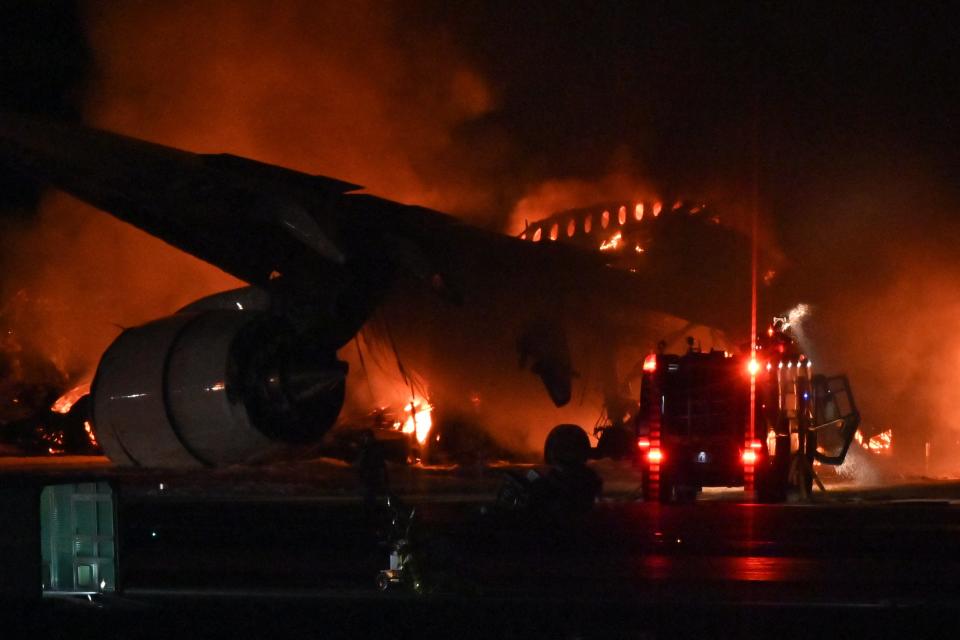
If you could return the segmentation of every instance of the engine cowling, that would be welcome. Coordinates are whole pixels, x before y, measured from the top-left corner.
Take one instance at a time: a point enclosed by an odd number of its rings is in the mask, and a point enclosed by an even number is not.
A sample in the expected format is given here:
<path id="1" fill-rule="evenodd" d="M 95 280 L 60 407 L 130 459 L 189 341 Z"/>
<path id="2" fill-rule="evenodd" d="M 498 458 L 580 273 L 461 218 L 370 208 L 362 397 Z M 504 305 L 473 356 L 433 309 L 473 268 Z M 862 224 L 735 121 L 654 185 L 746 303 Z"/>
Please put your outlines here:
<path id="1" fill-rule="evenodd" d="M 265 312 L 218 309 L 189 310 L 122 332 L 101 358 L 92 388 L 92 418 L 97 437 L 106 455 L 116 464 L 151 467 L 176 467 L 209 466 L 248 462 L 267 456 L 285 444 L 317 442 L 335 422 L 344 400 L 346 366 L 329 347 L 314 347 L 312 342 L 296 334 L 289 324 Z"/>

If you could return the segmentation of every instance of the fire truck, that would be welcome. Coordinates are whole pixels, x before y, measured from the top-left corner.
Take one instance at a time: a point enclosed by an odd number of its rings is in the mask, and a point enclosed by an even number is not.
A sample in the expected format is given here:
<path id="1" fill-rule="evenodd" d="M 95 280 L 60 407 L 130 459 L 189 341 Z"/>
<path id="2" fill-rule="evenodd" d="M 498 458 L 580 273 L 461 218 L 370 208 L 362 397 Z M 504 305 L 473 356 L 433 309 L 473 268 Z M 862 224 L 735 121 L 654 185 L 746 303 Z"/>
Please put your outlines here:
<path id="1" fill-rule="evenodd" d="M 701 352 L 690 343 L 686 354 L 650 353 L 643 362 L 637 413 L 622 425 L 599 428 L 597 452 L 599 457 L 629 455 L 641 469 L 645 500 L 668 502 L 693 499 L 704 486 L 743 486 L 761 502 L 779 502 L 793 494 L 810 495 L 816 475 L 813 464 L 841 465 L 861 422 L 846 375 L 828 376 L 814 373 L 813 364 L 789 331 L 787 321 L 779 317 L 743 356 L 717 351 Z M 623 443 L 629 443 L 633 450 L 627 454 Z"/>

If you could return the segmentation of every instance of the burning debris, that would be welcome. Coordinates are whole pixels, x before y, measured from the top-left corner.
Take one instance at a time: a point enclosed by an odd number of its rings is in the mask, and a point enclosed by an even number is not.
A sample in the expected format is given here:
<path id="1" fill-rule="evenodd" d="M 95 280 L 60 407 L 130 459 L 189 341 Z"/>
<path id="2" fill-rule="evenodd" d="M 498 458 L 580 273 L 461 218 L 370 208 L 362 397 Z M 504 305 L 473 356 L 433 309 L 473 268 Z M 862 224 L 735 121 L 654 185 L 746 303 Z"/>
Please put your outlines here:
<path id="1" fill-rule="evenodd" d="M 399 421 L 395 422 L 395 427 L 405 434 L 413 434 L 416 440 L 421 446 L 425 445 L 428 439 L 433 425 L 432 418 L 432 412 L 433 408 L 431 404 L 425 400 L 415 397 L 404 407 L 404 411 L 408 416 L 402 424 Z"/>
<path id="2" fill-rule="evenodd" d="M 68 414 L 76 403 L 82 398 L 90 394 L 90 382 L 85 382 L 74 387 L 63 394 L 50 406 L 50 411 L 60 414 Z"/>
<path id="3" fill-rule="evenodd" d="M 858 429 L 854 437 L 855 441 L 865 450 L 878 455 L 890 455 L 892 451 L 893 434 L 891 428 L 869 437 L 865 437 L 859 429 Z"/>

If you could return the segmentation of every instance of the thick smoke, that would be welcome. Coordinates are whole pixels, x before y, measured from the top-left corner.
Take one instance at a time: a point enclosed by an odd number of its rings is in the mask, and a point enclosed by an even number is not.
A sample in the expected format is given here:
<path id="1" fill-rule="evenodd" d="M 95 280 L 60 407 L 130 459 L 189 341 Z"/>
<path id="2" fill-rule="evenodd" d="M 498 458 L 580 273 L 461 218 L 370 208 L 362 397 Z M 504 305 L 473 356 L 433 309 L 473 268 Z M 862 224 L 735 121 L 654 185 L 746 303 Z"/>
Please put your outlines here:
<path id="1" fill-rule="evenodd" d="M 782 248 L 789 265 L 760 296 L 764 317 L 806 301 L 815 310 L 804 326 L 820 372 L 849 372 L 867 431 L 895 428 L 894 450 L 922 466 L 924 444 L 931 441 L 933 466 L 950 472 L 958 466 L 956 389 L 960 381 L 960 270 L 955 262 L 957 193 L 946 191 L 943 166 L 955 167 L 956 144 L 944 145 L 954 120 L 948 98 L 930 95 L 930 87 L 953 87 L 954 60 L 928 44 L 956 39 L 931 35 L 896 12 L 885 39 L 875 37 L 859 14 L 802 25 L 794 8 L 757 13 L 769 51 L 750 52 L 750 26 L 736 10 L 681 12 L 680 20 L 644 5 L 638 17 L 591 11 L 546 22 L 539 13 L 509 11 L 510 29 L 492 4 L 415 20 L 404 3 L 176 1 L 159 3 L 90 2 L 84 19 L 93 61 L 86 120 L 119 132 L 204 152 L 231 152 L 367 185 L 379 195 L 451 211 L 481 225 L 518 233 L 523 223 L 562 209 L 623 197 L 699 197 L 718 209 L 725 223 L 748 231 L 756 186 L 761 215 L 761 245 Z M 103 349 L 121 329 L 173 311 L 190 300 L 237 284 L 231 277 L 107 216 L 61 196 L 51 196 L 28 228 L 3 235 L 7 260 L 5 313 L 73 377 L 89 375 Z M 357 400 L 366 403 L 393 384 L 375 385 Z"/>
<path id="2" fill-rule="evenodd" d="M 803 282 L 795 290 L 801 298 L 814 303 L 815 310 L 804 324 L 805 332 L 815 351 L 815 367 L 823 373 L 848 372 L 863 419 L 863 430 L 869 435 L 892 427 L 894 456 L 903 473 L 960 473 L 960 417 L 955 395 L 960 381 L 960 336 L 955 329 L 960 321 L 960 269 L 954 257 L 959 228 L 944 216 L 956 206 L 953 197 L 920 167 L 899 171 L 874 161 L 858 167 L 856 174 L 839 173 L 830 180 L 833 186 L 796 205 L 794 224 L 784 226 L 798 264 L 795 275 Z M 925 457 L 925 443 L 930 443 L 930 458 Z"/>
<path id="3" fill-rule="evenodd" d="M 546 180 L 529 188 L 514 208 L 508 227 L 506 231 L 514 235 L 521 233 L 527 224 L 564 210 L 584 207 L 597 202 L 606 202 L 616 198 L 625 198 L 625 202 L 651 201 L 657 199 L 656 190 L 646 185 L 644 180 L 638 178 L 636 170 L 629 168 L 629 163 L 624 160 L 620 164 L 626 163 L 626 167 L 615 168 L 612 172 L 598 179 L 571 178 Z"/>
<path id="4" fill-rule="evenodd" d="M 85 18 L 94 64 L 85 119 L 95 126 L 201 152 L 228 152 L 367 185 L 382 196 L 472 215 L 489 208 L 485 187 L 462 178 L 470 172 L 469 155 L 457 140 L 456 128 L 486 113 L 495 103 L 495 94 L 470 66 L 447 33 L 400 31 L 396 7 L 380 3 L 234 2 L 213 0 L 198 2 L 130 3 L 90 3 Z M 43 348 L 72 378 L 90 376 L 101 353 L 120 330 L 169 313 L 198 297 L 238 285 L 236 279 L 104 214 L 57 193 L 43 200 L 40 213 L 26 228 L 5 234 L 5 248 L 16 272 L 6 274 L 8 282 L 27 293 L 18 331 Z"/>

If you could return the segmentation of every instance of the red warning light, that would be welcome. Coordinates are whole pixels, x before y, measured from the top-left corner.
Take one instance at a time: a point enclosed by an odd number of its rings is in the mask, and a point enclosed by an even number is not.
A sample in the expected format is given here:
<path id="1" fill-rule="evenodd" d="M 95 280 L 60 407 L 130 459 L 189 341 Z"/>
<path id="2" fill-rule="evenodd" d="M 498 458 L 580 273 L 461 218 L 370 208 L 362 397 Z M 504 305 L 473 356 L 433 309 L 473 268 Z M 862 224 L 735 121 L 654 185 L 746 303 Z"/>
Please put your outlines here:
<path id="1" fill-rule="evenodd" d="M 650 439 L 643 437 L 637 440 L 637 444 L 638 448 L 645 450 L 650 448 Z"/>
<path id="2" fill-rule="evenodd" d="M 663 457 L 662 451 L 658 448 L 651 448 L 647 455 L 648 461 L 651 463 L 659 463 L 662 461 Z"/>
<path id="3" fill-rule="evenodd" d="M 757 455 L 756 450 L 752 449 L 745 450 L 742 454 L 742 460 L 745 465 L 752 465 L 756 463 L 757 459 Z"/>

